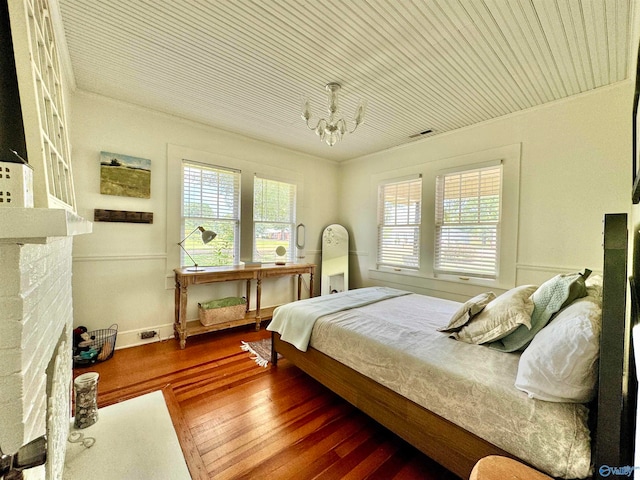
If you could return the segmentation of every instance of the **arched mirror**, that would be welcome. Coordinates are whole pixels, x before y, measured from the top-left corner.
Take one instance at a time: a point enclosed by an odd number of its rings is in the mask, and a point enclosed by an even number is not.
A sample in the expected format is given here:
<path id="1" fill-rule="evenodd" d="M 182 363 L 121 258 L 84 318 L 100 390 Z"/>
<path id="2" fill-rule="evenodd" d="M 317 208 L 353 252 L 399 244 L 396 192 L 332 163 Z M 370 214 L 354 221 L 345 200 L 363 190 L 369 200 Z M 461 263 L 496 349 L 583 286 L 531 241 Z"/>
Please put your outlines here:
<path id="1" fill-rule="evenodd" d="M 322 236 L 321 295 L 325 295 L 333 293 L 337 293 L 349 290 L 349 284 L 348 271 L 349 267 L 348 250 L 349 239 L 347 230 L 342 226 L 338 224 L 332 224 L 325 228 Z"/>

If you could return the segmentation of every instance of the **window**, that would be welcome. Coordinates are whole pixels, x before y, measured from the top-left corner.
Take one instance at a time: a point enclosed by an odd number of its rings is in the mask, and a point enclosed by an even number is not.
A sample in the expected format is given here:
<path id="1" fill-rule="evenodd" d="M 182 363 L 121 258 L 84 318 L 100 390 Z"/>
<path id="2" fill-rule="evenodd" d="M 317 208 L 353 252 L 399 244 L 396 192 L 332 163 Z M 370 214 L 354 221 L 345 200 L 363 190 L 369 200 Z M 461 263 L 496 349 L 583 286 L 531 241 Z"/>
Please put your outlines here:
<path id="1" fill-rule="evenodd" d="M 385 266 L 418 269 L 420 260 L 420 234 L 421 212 L 422 178 L 418 177 L 407 180 L 393 181 L 380 185 L 378 189 L 378 255 L 377 262 L 379 266 Z"/>
<path id="2" fill-rule="evenodd" d="M 191 235 L 186 241 L 184 246 L 196 263 L 203 266 L 232 265 L 238 257 L 239 247 L 239 211 L 240 189 L 240 172 L 236 170 L 202 164 L 183 160 L 182 230 L 181 239 L 188 235 L 199 226 L 217 233 L 216 239 L 205 245 L 198 234 Z M 188 264 L 189 260 L 181 251 L 181 265 Z"/>
<path id="3" fill-rule="evenodd" d="M 280 245 L 286 249 L 286 261 L 292 261 L 294 249 L 294 229 L 296 218 L 296 185 L 289 183 L 254 176 L 254 204 L 253 208 L 254 230 L 254 245 L 253 260 L 265 263 L 279 261 L 276 250 Z"/>
<path id="4" fill-rule="evenodd" d="M 498 275 L 498 240 L 500 235 L 501 213 L 502 165 L 472 169 L 436 176 L 436 187 L 435 230 L 436 234 L 434 270 L 435 274 L 447 274 L 481 278 L 496 279 Z"/>

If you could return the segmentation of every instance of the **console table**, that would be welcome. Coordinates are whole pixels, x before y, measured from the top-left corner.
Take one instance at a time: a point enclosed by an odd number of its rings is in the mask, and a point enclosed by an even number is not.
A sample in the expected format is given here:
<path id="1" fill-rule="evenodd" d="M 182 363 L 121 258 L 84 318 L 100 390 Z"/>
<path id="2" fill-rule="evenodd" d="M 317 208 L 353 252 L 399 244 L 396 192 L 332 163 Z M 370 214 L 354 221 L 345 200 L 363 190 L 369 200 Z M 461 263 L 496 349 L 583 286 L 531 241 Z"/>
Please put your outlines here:
<path id="1" fill-rule="evenodd" d="M 209 267 L 198 267 L 198 271 L 192 271 L 192 267 L 178 268 L 174 269 L 175 277 L 175 313 L 174 334 L 175 338 L 180 340 L 180 347 L 185 349 L 187 337 L 203 333 L 255 323 L 256 330 L 259 330 L 261 321 L 270 318 L 275 307 L 270 307 L 261 310 L 261 300 L 262 280 L 266 278 L 298 275 L 297 300 L 301 299 L 302 274 L 310 274 L 310 296 L 313 297 L 313 280 L 316 264 L 296 264 L 292 263 L 283 265 L 237 266 Z M 198 321 L 187 322 L 186 314 L 188 294 L 188 286 L 193 285 L 206 284 L 230 281 L 246 281 L 246 297 L 247 301 L 245 317 L 242 319 L 209 326 L 204 326 Z M 251 280 L 256 280 L 257 284 L 255 311 L 250 309 Z"/>

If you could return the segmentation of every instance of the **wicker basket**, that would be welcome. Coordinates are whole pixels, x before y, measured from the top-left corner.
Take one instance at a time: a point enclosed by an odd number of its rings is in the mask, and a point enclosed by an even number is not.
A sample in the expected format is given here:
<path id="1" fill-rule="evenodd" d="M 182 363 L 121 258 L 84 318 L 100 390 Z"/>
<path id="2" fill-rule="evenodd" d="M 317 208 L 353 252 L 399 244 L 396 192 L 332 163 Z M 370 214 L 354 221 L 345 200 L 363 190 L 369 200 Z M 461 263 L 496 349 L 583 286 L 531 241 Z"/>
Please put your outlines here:
<path id="1" fill-rule="evenodd" d="M 97 353 L 89 358 L 84 357 L 81 353 L 74 351 L 74 366 L 80 367 L 89 365 L 108 360 L 114 355 L 118 325 L 113 323 L 109 328 L 86 332 L 93 339 L 88 347 L 91 351 L 96 351 Z"/>
<path id="2" fill-rule="evenodd" d="M 199 318 L 203 326 L 210 326 L 242 319 L 245 317 L 246 309 L 246 299 L 237 297 L 227 297 L 225 298 L 211 301 L 204 304 L 198 304 Z M 219 306 L 231 303 L 233 305 L 223 306 Z"/>

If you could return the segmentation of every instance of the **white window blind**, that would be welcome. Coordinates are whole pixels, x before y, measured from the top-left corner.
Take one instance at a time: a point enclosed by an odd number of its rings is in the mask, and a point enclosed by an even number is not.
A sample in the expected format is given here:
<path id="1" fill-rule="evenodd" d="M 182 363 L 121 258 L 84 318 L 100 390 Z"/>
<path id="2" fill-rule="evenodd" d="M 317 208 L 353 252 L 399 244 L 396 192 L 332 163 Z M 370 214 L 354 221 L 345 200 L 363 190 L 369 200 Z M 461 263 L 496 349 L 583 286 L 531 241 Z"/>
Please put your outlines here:
<path id="1" fill-rule="evenodd" d="M 240 189 L 240 171 L 183 160 L 183 166 L 182 239 L 199 226 L 217 233 L 216 238 L 208 244 L 204 245 L 197 231 L 185 243 L 185 248 L 200 266 L 223 265 L 233 265 L 239 257 Z M 181 264 L 185 265 L 185 259 L 181 257 Z"/>
<path id="2" fill-rule="evenodd" d="M 256 175 L 254 179 L 254 205 L 253 209 L 254 221 L 254 260 L 266 263 L 281 260 L 276 254 L 276 247 L 283 246 L 286 250 L 285 261 L 293 261 L 294 255 L 294 236 L 296 217 L 296 184 L 264 178 Z"/>
<path id="3" fill-rule="evenodd" d="M 377 261 L 378 265 L 416 269 L 419 267 L 422 182 L 422 178 L 414 178 L 409 180 L 385 183 L 379 186 L 378 193 L 378 254 Z"/>
<path id="4" fill-rule="evenodd" d="M 498 243 L 501 214 L 502 165 L 498 165 L 436 176 L 436 206 L 435 213 L 436 235 L 434 272 L 441 273 L 495 279 L 498 273 Z"/>

